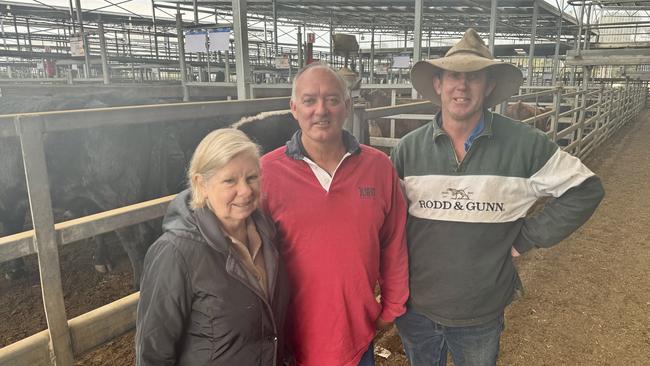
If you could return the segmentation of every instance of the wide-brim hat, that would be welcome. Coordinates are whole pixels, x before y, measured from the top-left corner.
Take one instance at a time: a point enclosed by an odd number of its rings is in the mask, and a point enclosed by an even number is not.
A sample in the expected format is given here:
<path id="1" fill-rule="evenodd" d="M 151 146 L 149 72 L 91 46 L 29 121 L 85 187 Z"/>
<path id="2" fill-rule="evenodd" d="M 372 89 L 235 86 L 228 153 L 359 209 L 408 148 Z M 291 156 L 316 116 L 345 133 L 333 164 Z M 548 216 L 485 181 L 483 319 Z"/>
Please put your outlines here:
<path id="1" fill-rule="evenodd" d="M 485 44 L 476 31 L 470 27 L 465 33 L 462 39 L 448 51 L 444 57 L 417 62 L 411 69 L 411 79 L 413 87 L 424 97 L 431 100 L 436 105 L 441 106 L 441 96 L 435 92 L 432 79 L 434 75 L 440 75 L 443 70 L 458 72 L 472 72 L 485 69 L 489 71 L 491 76 L 496 82 L 495 89 L 484 99 L 484 106 L 489 107 L 499 104 L 518 92 L 519 88 L 523 82 L 523 76 L 521 72 L 516 66 L 494 58 Z"/>

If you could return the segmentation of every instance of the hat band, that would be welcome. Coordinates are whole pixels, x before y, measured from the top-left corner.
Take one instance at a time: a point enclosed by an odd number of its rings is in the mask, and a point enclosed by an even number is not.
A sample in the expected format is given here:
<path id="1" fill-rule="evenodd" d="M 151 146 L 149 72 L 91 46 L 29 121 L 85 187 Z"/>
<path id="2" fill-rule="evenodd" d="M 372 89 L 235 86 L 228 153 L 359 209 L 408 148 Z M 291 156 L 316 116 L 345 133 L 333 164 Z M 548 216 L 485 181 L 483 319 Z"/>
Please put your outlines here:
<path id="1" fill-rule="evenodd" d="M 459 54 L 471 54 L 484 58 L 491 60 L 493 59 L 491 57 L 487 57 L 486 55 L 474 50 L 468 49 L 459 49 L 447 54 L 445 57 L 455 56 Z"/>

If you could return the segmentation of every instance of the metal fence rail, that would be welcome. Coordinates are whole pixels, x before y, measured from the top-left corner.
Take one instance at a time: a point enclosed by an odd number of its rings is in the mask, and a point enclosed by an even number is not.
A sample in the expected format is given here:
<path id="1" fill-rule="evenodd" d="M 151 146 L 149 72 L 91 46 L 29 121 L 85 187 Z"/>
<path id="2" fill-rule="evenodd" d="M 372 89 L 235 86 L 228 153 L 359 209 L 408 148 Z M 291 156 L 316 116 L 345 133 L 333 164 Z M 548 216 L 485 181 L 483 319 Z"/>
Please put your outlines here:
<path id="1" fill-rule="evenodd" d="M 521 101 L 538 106 L 549 106 L 550 110 L 521 121 L 533 125 L 540 119 L 550 118 L 550 130 L 546 132 L 552 140 L 561 145 L 563 149 L 579 157 L 585 157 L 623 125 L 635 117 L 645 105 L 647 90 L 640 84 L 631 83 L 623 88 L 615 88 L 602 86 L 588 89 L 581 89 L 574 87 L 522 87 L 522 91 L 531 91 L 511 97 L 503 104 Z M 365 110 L 365 118 L 374 118 L 391 116 L 392 121 L 397 113 L 416 113 L 425 110 L 429 102 L 420 102 L 391 107 L 384 107 Z M 393 147 L 399 139 L 392 135 L 388 137 L 369 137 L 372 145 L 387 147 Z M 399 123 L 400 119 L 394 120 Z"/>
<path id="2" fill-rule="evenodd" d="M 60 223 L 54 225 L 42 135 L 47 132 L 102 126 L 175 121 L 190 117 L 205 118 L 234 114 L 253 114 L 261 111 L 286 109 L 288 98 L 269 98 L 255 100 L 189 103 L 147 106 L 109 108 L 92 110 L 40 113 L 0 116 L 0 137 L 20 136 L 34 230 L 0 238 L 0 262 L 37 252 L 41 276 L 41 284 L 48 329 L 0 349 L 0 364 L 25 365 L 72 365 L 76 356 L 134 328 L 137 293 L 70 320 L 67 319 L 64 307 L 58 255 L 59 246 L 162 216 L 173 195 Z M 587 156 L 622 126 L 635 118 L 645 105 L 648 91 L 635 83 L 619 89 L 601 87 L 596 89 L 580 90 L 558 87 L 517 96 L 513 100 L 549 98 L 554 110 L 525 121 L 531 123 L 537 118 L 550 116 L 552 129 L 548 133 L 554 140 L 567 142 L 564 149 L 580 157 Z M 389 116 L 401 113 L 413 113 L 431 109 L 429 101 L 395 106 L 369 109 L 355 108 L 354 128 L 358 131 L 366 119 Z"/>

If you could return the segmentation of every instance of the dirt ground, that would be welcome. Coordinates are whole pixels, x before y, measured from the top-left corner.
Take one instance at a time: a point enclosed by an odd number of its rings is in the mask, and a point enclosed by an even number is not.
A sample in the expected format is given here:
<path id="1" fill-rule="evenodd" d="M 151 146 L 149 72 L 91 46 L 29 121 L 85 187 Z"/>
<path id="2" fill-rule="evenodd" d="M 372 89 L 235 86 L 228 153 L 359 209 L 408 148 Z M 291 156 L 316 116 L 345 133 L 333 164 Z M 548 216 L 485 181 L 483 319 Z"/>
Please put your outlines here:
<path id="1" fill-rule="evenodd" d="M 650 282 L 647 275 L 650 265 L 650 170 L 650 155 L 647 145 L 650 140 L 650 111 L 645 111 L 636 123 L 625 127 L 603 148 L 585 161 L 602 179 L 606 189 L 606 197 L 592 219 L 575 234 L 554 248 L 529 252 L 516 261 L 526 292 L 525 296 L 511 305 L 506 312 L 506 329 L 502 338 L 499 365 L 648 365 L 650 357 Z M 129 294 L 131 281 L 130 267 L 123 253 L 115 271 L 103 276 L 92 271 L 92 252 L 81 244 L 68 246 L 62 252 L 64 292 L 69 319 Z M 13 284 L 0 279 L 0 347 L 45 329 L 45 324 L 37 272 Z M 129 333 L 98 349 L 78 358 L 77 365 L 133 365 L 133 333 Z M 376 345 L 391 352 L 388 358 L 376 357 L 379 366 L 395 366 L 408 365 L 394 328 L 376 338 Z M 115 251 L 121 253 L 119 247 L 115 245 Z"/>

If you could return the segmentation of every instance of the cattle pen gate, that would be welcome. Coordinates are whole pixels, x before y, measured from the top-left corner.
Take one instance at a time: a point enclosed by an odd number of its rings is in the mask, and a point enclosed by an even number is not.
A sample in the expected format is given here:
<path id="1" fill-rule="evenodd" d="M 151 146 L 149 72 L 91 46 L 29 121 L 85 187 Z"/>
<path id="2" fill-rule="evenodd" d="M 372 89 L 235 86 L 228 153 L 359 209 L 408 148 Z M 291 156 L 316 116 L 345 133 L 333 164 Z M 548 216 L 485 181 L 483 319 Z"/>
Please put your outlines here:
<path id="1" fill-rule="evenodd" d="M 43 138 L 49 132 L 106 126 L 170 122 L 185 119 L 190 115 L 196 118 L 202 118 L 287 109 L 288 97 L 275 98 L 235 101 L 204 102 L 96 109 L 92 110 L 21 114 L 0 116 L 0 138 L 19 136 L 21 146 L 34 230 L 0 238 L 0 263 L 37 252 L 42 293 L 48 329 L 0 349 L 0 364 L 23 365 L 73 365 L 75 357 L 134 328 L 138 292 L 72 319 L 67 319 L 63 298 L 58 250 L 59 246 L 163 216 L 173 195 L 55 224 L 53 215 Z M 530 123 L 535 118 L 551 117 L 551 129 L 547 133 L 554 141 L 563 142 L 565 150 L 579 157 L 587 156 L 625 124 L 635 119 L 646 103 L 647 89 L 643 84 L 629 83 L 621 87 L 601 86 L 596 88 L 578 89 L 565 87 L 523 88 L 526 92 L 510 100 L 536 101 L 551 106 L 552 110 L 524 122 Z M 392 116 L 402 113 L 415 113 L 430 109 L 429 101 L 402 105 L 369 109 L 355 105 L 352 131 L 363 138 L 366 119 Z M 396 138 L 369 138 L 372 145 L 394 146 Z"/>

